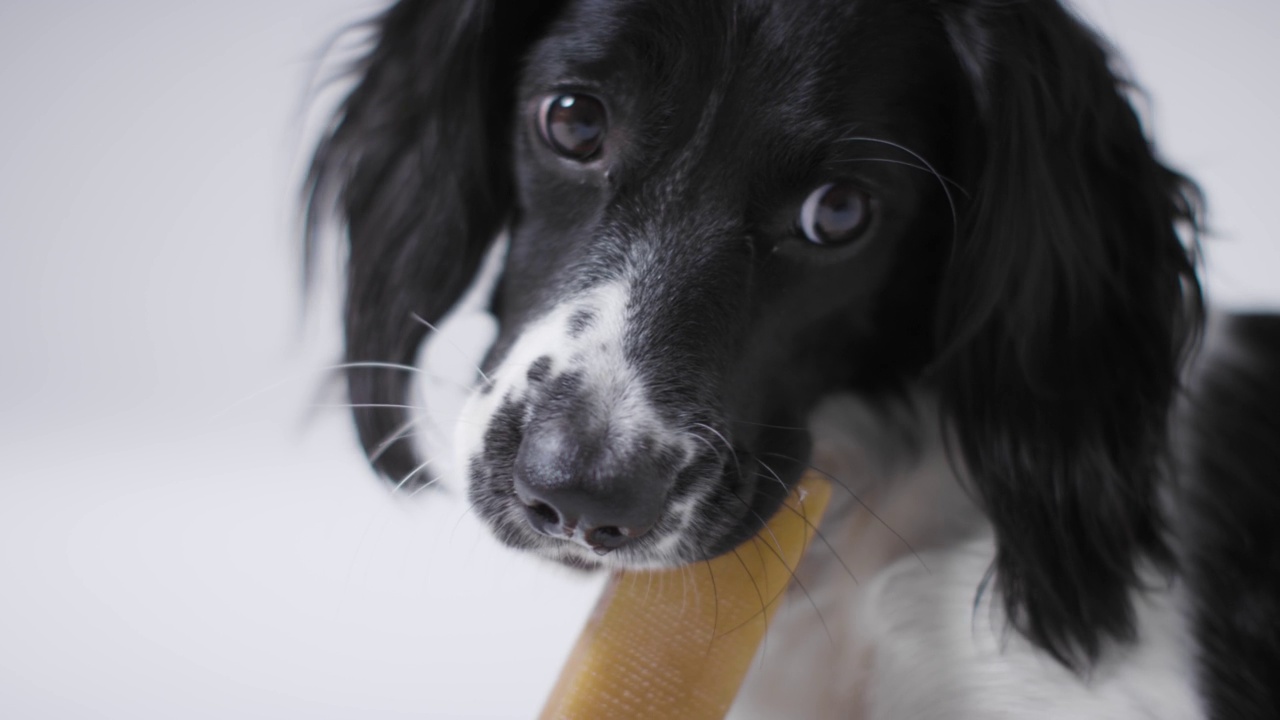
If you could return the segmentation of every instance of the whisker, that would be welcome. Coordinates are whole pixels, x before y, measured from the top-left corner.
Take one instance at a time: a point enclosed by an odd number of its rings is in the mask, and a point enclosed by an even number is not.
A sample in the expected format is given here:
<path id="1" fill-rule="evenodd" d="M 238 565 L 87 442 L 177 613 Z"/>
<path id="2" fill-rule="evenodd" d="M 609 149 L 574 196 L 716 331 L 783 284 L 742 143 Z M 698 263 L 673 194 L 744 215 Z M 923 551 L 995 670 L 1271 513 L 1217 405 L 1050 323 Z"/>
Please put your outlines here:
<path id="1" fill-rule="evenodd" d="M 955 200 L 947 184 L 947 179 L 925 158 L 919 153 L 898 143 L 883 139 L 863 136 L 841 138 L 841 141 L 850 142 L 862 141 L 881 144 L 896 148 L 912 156 L 923 164 L 938 180 L 948 203 L 953 223 L 953 244 L 958 239 L 959 227 L 958 212 Z"/>
<path id="2" fill-rule="evenodd" d="M 702 595 L 700 584 L 697 581 L 696 575 L 697 571 L 694 565 L 690 564 L 685 566 L 688 570 L 689 583 L 693 586 L 693 601 L 696 607 L 700 607 L 705 601 Z"/>
<path id="3" fill-rule="evenodd" d="M 807 516 L 784 502 L 782 507 L 790 511 L 809 527 L 813 530 L 815 536 L 825 545 L 856 585 L 860 585 L 860 583 L 846 562 L 820 529 L 809 520 Z M 761 466 L 768 470 L 781 485 L 786 488 L 785 484 L 777 473 L 761 459 L 760 461 Z"/>
<path id="4" fill-rule="evenodd" d="M 389 436 L 378 444 L 369 455 L 368 458 L 371 463 L 375 462 L 393 445 L 400 440 L 404 439 L 411 436 L 413 428 L 419 423 L 422 418 L 418 417 L 409 419 L 403 423 Z"/>
<path id="5" fill-rule="evenodd" d="M 761 521 L 764 531 L 768 533 L 773 540 L 774 547 L 770 548 L 772 550 L 776 548 L 775 554 L 780 553 L 783 547 L 780 541 L 770 527 L 765 519 L 756 512 L 743 500 L 735 495 L 733 497 L 739 500 L 747 509 L 754 516 Z M 792 570 L 792 577 L 794 577 L 794 573 Z M 792 568 L 787 568 L 790 572 Z M 767 543 L 764 544 L 768 547 Z"/>
<path id="6" fill-rule="evenodd" d="M 328 403 L 324 404 L 313 404 L 312 407 L 319 409 L 347 409 L 370 408 L 397 409 L 403 409 L 425 411 L 424 407 L 416 405 L 387 403 Z"/>
<path id="7" fill-rule="evenodd" d="M 402 478 L 392 490 L 393 494 L 398 493 L 405 484 L 415 475 L 433 463 L 432 459 L 428 459 L 416 467 Z M 435 480 L 430 480 L 421 487 L 425 487 L 437 481 Z M 414 492 L 420 491 L 420 487 Z"/>
<path id="8" fill-rule="evenodd" d="M 475 386 L 417 367 L 395 363 L 371 361 L 343 363 L 329 366 L 325 370 L 372 369 L 396 370 L 415 373 L 431 380 L 453 388 L 465 394 L 469 394 L 475 390 Z"/>
<path id="9" fill-rule="evenodd" d="M 768 600 L 767 602 L 762 600 L 760 610 L 753 613 L 738 624 L 728 629 L 716 637 L 724 637 L 747 625 L 754 620 L 757 616 L 764 615 L 766 623 L 765 637 L 767 641 L 768 627 L 767 608 L 772 605 L 784 596 L 786 593 L 785 587 L 781 592 Z M 753 537 L 751 540 L 758 550 L 758 538 Z M 790 576 L 794 580 L 795 578 L 794 573 Z"/>
<path id="10" fill-rule="evenodd" d="M 845 483 L 830 473 L 808 463 L 804 463 L 800 460 L 777 453 L 763 453 L 766 455 L 778 457 L 785 460 L 803 464 L 808 468 L 826 477 L 835 485 L 844 490 L 875 519 L 879 522 L 900 541 L 925 569 L 929 572 L 929 568 L 909 541 L 894 529 L 883 519 Z"/>
<path id="11" fill-rule="evenodd" d="M 757 595 L 760 605 L 759 611 L 737 625 L 722 633 L 717 637 L 724 637 L 746 625 L 758 615 L 763 617 L 765 624 L 765 631 L 762 639 L 761 654 L 767 649 L 768 629 L 768 618 L 767 607 L 772 601 L 766 603 L 764 595 L 757 582 L 736 548 L 732 552 L 751 581 Z"/>
<path id="12" fill-rule="evenodd" d="M 805 585 L 799 578 L 793 570 L 791 572 L 791 581 L 795 583 L 801 590 L 804 594 L 817 615 L 827 637 L 828 641 L 834 643 L 833 637 L 823 614 Z M 785 566 L 785 561 L 779 553 L 778 558 Z"/>
<path id="13" fill-rule="evenodd" d="M 443 335 L 436 326 L 419 315 L 415 312 L 411 312 L 411 316 L 417 321 L 435 333 L 437 338 L 441 338 L 458 352 L 464 358 L 470 357 L 460 347 L 451 341 L 448 337 Z M 479 365 L 472 363 L 472 366 L 488 385 L 492 386 L 494 382 L 482 369 Z"/>
<path id="14" fill-rule="evenodd" d="M 222 417 L 238 407 L 260 396 L 278 388 L 288 383 L 299 380 L 295 377 L 286 377 L 286 378 L 271 384 L 247 395 L 233 402 L 210 416 L 208 420 L 211 422 Z"/>
<path id="15" fill-rule="evenodd" d="M 687 611 L 688 589 L 689 585 L 688 580 L 690 565 L 685 564 L 680 567 L 680 575 L 682 587 L 681 590 L 681 609 L 679 615 L 682 619 Z"/>
<path id="16" fill-rule="evenodd" d="M 784 491 L 790 491 L 790 489 L 785 482 L 781 479 L 780 475 L 762 460 L 759 460 L 761 466 L 767 470 L 777 482 Z"/>
<path id="17" fill-rule="evenodd" d="M 324 395 L 329 389 L 324 383 L 341 380 L 340 376 L 327 374 L 349 369 L 379 369 L 396 370 L 415 373 L 434 381 L 448 385 L 465 394 L 470 394 L 475 388 L 458 382 L 442 375 L 421 368 L 397 363 L 370 361 L 360 361 L 327 365 L 317 369 L 322 372 L 321 387 L 314 395 Z M 304 382 L 314 382 L 313 378 L 306 376 L 291 375 L 252 392 L 221 408 L 209 417 L 209 421 L 215 420 L 229 413 L 238 407 L 274 390 L 291 383 Z M 314 403 L 311 407 L 326 407 Z"/>
<path id="18" fill-rule="evenodd" d="M 708 642 L 707 657 L 711 652 L 711 648 L 718 636 L 716 631 L 718 627 L 719 617 L 719 611 L 718 588 L 715 578 L 714 569 L 709 560 L 703 560 L 704 564 L 706 565 L 713 590 L 713 625 L 711 634 Z"/>
<path id="19" fill-rule="evenodd" d="M 753 538 L 753 546 L 756 551 L 762 570 L 763 576 L 766 586 L 769 586 L 768 569 L 767 565 L 765 562 L 764 555 L 760 550 L 758 542 L 754 542 L 756 538 Z"/>
<path id="20" fill-rule="evenodd" d="M 428 488 L 436 484 L 442 478 L 438 477 L 427 482 L 416 488 L 406 496 L 407 499 L 411 499 Z"/>
<path id="21" fill-rule="evenodd" d="M 839 162 L 880 162 L 899 165 L 935 174 L 937 178 L 951 185 L 956 189 L 967 197 L 970 195 L 964 187 L 954 180 L 939 173 L 935 173 L 930 167 L 888 158 L 849 158 Z"/>
<path id="22" fill-rule="evenodd" d="M 798 576 L 795 569 L 788 565 L 781 552 L 781 547 L 780 543 L 776 549 L 768 543 L 764 543 L 765 547 L 776 557 L 788 572 L 790 581 L 796 584 L 804 594 L 817 615 L 827 637 L 830 642 L 835 643 L 824 617 L 808 589 Z M 747 505 L 748 511 L 765 523 L 764 519 Z M 734 495 L 730 496 L 746 505 L 746 501 Z M 775 535 L 773 541 L 778 542 Z"/>
<path id="23" fill-rule="evenodd" d="M 693 438 L 702 442 L 710 449 L 713 456 L 717 458 L 719 457 L 719 453 L 711 442 L 707 439 L 695 433 L 688 433 L 688 436 Z"/>
<path id="24" fill-rule="evenodd" d="M 478 499 L 470 502 L 461 511 L 450 532 L 449 539 L 450 544 L 452 544 L 457 531 L 461 523 L 469 513 L 472 513 L 479 501 Z"/>
<path id="25" fill-rule="evenodd" d="M 748 421 L 731 417 L 726 417 L 726 419 L 736 424 L 739 424 L 765 428 L 796 431 L 807 432 L 808 428 L 802 427 L 777 425 Z"/>
<path id="26" fill-rule="evenodd" d="M 760 548 L 761 540 L 757 537 L 751 537 L 751 543 L 753 548 L 756 552 L 763 569 L 766 587 L 770 586 L 768 578 L 768 567 L 765 560 L 764 555 Z M 786 590 L 787 586 L 783 584 L 779 593 L 770 600 L 770 604 L 776 603 L 780 604 L 779 610 L 789 606 L 789 596 Z M 766 622 L 765 636 L 762 641 L 762 650 L 759 655 L 759 667 L 763 670 L 766 660 L 766 654 L 764 651 L 763 643 L 767 642 L 769 630 L 768 624 Z"/>
<path id="27" fill-rule="evenodd" d="M 356 368 L 392 369 L 401 370 L 422 374 L 428 374 L 421 368 L 409 365 L 397 363 L 372 361 L 357 361 L 336 364 L 325 367 L 324 370 L 340 370 Z"/>
<path id="28" fill-rule="evenodd" d="M 724 435 L 712 427 L 703 423 L 693 423 L 693 427 L 700 427 L 705 429 L 717 436 L 725 445 L 734 461 L 738 476 L 741 477 L 741 468 L 739 458 L 737 453 Z"/>
<path id="29" fill-rule="evenodd" d="M 355 568 L 360 556 L 361 552 L 375 522 L 381 518 L 386 511 L 386 508 L 379 508 L 369 519 L 362 532 L 355 546 L 355 551 L 352 556 L 351 561 L 347 569 L 344 587 L 349 587 L 352 583 Z"/>

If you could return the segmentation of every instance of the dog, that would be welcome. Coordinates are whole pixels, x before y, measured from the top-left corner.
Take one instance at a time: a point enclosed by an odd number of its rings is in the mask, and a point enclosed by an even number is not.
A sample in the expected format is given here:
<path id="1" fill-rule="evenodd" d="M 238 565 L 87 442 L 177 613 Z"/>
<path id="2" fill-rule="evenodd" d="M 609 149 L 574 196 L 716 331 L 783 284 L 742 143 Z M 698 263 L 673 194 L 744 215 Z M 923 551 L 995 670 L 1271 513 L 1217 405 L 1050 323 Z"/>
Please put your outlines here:
<path id="1" fill-rule="evenodd" d="M 457 465 L 474 510 L 504 543 L 579 569 L 676 567 L 729 552 L 760 529 L 806 469 L 828 474 L 838 489 L 815 550 L 796 571 L 811 600 L 790 603 L 770 628 L 772 662 L 754 670 L 733 712 L 741 717 L 976 718 L 1280 718 L 1280 318 L 1207 313 L 1196 274 L 1202 198 L 1194 183 L 1161 162 L 1129 100 L 1131 88 L 1103 40 L 1055 0 L 398 0 L 371 22 L 372 42 L 315 153 L 306 188 L 309 245 L 333 214 L 347 231 L 345 377 L 359 437 L 377 472 L 409 488 L 436 482 L 413 440 L 413 368 L 429 335 L 475 281 L 487 252 L 498 252 L 502 270 L 488 305 L 499 323 L 458 426 Z"/>

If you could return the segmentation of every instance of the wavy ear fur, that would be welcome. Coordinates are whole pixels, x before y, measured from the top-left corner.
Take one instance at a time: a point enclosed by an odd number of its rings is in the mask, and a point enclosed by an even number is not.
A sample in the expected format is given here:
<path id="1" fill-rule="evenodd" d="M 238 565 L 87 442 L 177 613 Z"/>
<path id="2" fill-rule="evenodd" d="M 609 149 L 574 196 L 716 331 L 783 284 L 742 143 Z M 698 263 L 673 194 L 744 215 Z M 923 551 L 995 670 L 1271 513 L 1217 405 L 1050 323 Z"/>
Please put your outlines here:
<path id="1" fill-rule="evenodd" d="M 1198 333 L 1202 312 L 1194 259 L 1200 197 L 1193 183 L 1158 162 L 1100 40 L 1057 3 L 1046 0 L 938 0 L 937 6 L 970 84 L 980 120 L 963 182 L 972 192 L 942 289 L 938 333 L 942 355 L 932 371 L 972 481 L 995 528 L 998 548 L 993 573 L 1014 626 L 1069 667 L 1083 671 L 1108 640 L 1134 637 L 1133 590 L 1141 587 L 1140 569 L 1172 564 L 1156 492 L 1164 474 L 1168 419 L 1182 361 Z"/>
<path id="2" fill-rule="evenodd" d="M 491 0 L 400 0 L 372 21 L 373 47 L 353 69 L 359 81 L 340 107 L 315 153 L 306 185 L 308 253 L 315 252 L 316 229 L 328 214 L 336 214 L 346 227 L 348 240 L 345 334 L 347 363 L 413 364 L 429 328 L 413 316 L 435 323 L 453 306 L 475 275 L 483 254 L 509 213 L 512 200 L 510 140 L 516 77 L 524 49 L 548 14 L 548 2 L 495 2 Z M 410 403 L 411 373 L 396 369 L 355 367 L 345 373 L 361 442 L 379 472 L 398 481 L 418 465 L 409 443 L 397 442 L 377 454 L 374 450 L 403 430 L 407 414 L 403 406 Z"/>

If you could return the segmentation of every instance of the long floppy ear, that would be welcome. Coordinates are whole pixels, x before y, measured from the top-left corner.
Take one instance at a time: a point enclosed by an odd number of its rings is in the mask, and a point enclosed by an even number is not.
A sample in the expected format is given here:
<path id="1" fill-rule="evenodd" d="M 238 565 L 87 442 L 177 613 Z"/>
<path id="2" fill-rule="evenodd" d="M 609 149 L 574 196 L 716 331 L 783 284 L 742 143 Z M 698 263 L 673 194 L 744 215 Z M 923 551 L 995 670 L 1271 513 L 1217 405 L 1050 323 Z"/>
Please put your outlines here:
<path id="1" fill-rule="evenodd" d="M 453 306 L 475 275 L 485 251 L 509 213 L 512 200 L 510 141 L 516 78 L 521 57 L 551 8 L 547 2 L 496 2 L 492 0 L 401 0 L 372 21 L 372 49 L 353 68 L 359 81 L 340 107 L 315 153 L 306 185 L 308 253 L 314 252 L 316 228 L 326 215 L 336 214 L 346 227 L 348 239 L 345 333 L 347 363 L 413 364 L 429 327 L 414 316 L 434 324 Z M 380 473 L 398 480 L 413 472 L 417 462 L 409 442 L 378 447 L 404 431 L 412 373 L 385 367 L 350 367 L 345 374 L 361 443 Z M 407 484 L 419 484 L 424 476 L 419 474 Z"/>
<path id="2" fill-rule="evenodd" d="M 1135 634 L 1131 591 L 1141 587 L 1140 569 L 1169 567 L 1171 559 L 1156 491 L 1165 474 L 1166 426 L 1182 360 L 1197 335 L 1203 309 L 1194 267 L 1200 196 L 1194 184 L 1158 162 L 1099 38 L 1052 0 L 936 0 L 959 61 L 971 85 L 979 122 L 963 182 L 973 194 L 963 214 L 957 241 L 941 290 L 938 364 L 932 369 L 972 481 L 996 532 L 995 579 L 1013 626 L 1068 666 L 1081 671 L 1097 658 L 1107 639 L 1128 640 Z"/>

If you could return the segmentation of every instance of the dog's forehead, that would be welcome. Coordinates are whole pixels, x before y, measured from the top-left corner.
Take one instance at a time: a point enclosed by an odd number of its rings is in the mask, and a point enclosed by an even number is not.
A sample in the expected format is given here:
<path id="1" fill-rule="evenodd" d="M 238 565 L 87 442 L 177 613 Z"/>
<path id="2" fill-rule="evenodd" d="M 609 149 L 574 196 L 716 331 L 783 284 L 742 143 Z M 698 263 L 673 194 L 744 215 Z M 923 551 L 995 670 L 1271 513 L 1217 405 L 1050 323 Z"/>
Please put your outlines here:
<path id="1" fill-rule="evenodd" d="M 807 100 L 811 104 L 836 90 L 855 92 L 861 84 L 885 98 L 888 88 L 873 88 L 889 68 L 920 67 L 937 53 L 920 51 L 945 45 L 942 27 L 927 3 L 910 0 L 698 0 L 578 0 L 568 3 L 547 36 L 529 55 L 526 82 L 538 86 L 624 82 L 642 86 L 625 89 L 653 95 L 655 90 L 675 91 L 693 85 L 726 87 L 733 81 L 756 90 L 760 100 L 785 105 Z"/>
<path id="2" fill-rule="evenodd" d="M 770 176 L 765 184 L 783 188 L 809 181 L 814 161 L 832 157 L 833 141 L 843 136 L 872 134 L 918 145 L 950 101 L 948 86 L 955 64 L 942 25 L 928 3 L 915 0 L 634 0 L 577 0 L 568 3 L 548 34 L 527 56 L 522 93 L 526 100 L 564 89 L 585 90 L 606 98 L 633 136 L 672 147 L 705 148 L 708 141 L 728 150 L 717 157 L 731 157 L 735 148 L 752 147 L 752 155 L 740 161 L 760 171 L 737 176 Z"/>

